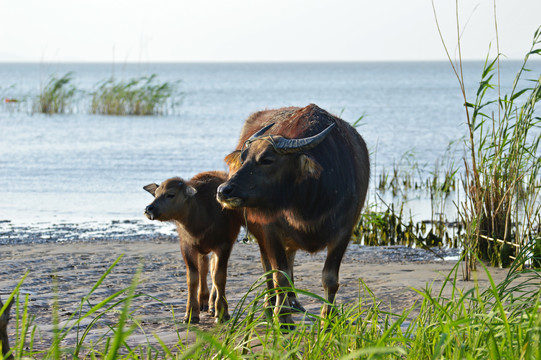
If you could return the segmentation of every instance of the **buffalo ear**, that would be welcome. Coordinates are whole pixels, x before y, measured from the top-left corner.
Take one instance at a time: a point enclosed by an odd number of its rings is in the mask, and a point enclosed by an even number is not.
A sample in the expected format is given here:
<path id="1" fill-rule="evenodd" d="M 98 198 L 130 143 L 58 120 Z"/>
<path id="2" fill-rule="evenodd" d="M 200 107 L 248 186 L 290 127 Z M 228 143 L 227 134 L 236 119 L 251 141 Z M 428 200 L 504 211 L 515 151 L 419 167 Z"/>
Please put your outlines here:
<path id="1" fill-rule="evenodd" d="M 197 194 L 197 190 L 193 187 L 188 185 L 185 186 L 184 192 L 187 197 L 191 197 Z"/>
<path id="2" fill-rule="evenodd" d="M 241 161 L 241 150 L 237 150 L 226 156 L 224 160 L 227 164 L 229 166 L 230 172 L 234 172 L 240 168 L 242 164 Z"/>
<path id="3" fill-rule="evenodd" d="M 306 154 L 301 154 L 298 159 L 299 163 L 299 174 L 297 178 L 297 182 L 300 182 L 306 179 L 311 178 L 319 178 L 323 169 L 319 163 L 314 159 L 310 156 Z"/>
<path id="4" fill-rule="evenodd" d="M 149 184 L 143 187 L 144 191 L 145 190 L 154 196 L 155 196 L 155 192 L 156 190 L 159 186 L 157 184 L 153 183 L 154 184 Z"/>

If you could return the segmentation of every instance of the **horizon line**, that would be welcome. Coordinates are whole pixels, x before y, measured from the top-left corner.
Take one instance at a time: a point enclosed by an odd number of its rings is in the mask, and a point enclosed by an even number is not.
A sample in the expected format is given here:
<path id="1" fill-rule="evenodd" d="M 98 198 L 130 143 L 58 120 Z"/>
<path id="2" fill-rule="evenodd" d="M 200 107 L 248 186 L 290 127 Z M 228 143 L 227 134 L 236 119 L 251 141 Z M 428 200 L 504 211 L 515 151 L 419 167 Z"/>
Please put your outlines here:
<path id="1" fill-rule="evenodd" d="M 386 59 L 380 60 L 376 59 L 372 60 L 188 60 L 179 60 L 133 61 L 125 61 L 121 62 L 100 60 L 93 61 L 71 60 L 50 61 L 36 60 L 4 60 L 0 59 L 0 64 L 95 64 L 118 65 L 133 65 L 156 64 L 297 64 L 306 64 L 312 63 L 316 64 L 333 63 L 399 63 L 442 62 L 449 62 L 449 59 Z M 486 61 L 486 58 L 481 59 L 475 58 L 462 59 L 463 62 L 479 62 Z M 523 61 L 525 58 L 509 58 L 503 57 L 502 60 L 507 61 Z M 541 61 L 541 59 L 528 59 L 529 62 L 534 61 Z M 453 62 L 458 60 L 454 59 Z"/>

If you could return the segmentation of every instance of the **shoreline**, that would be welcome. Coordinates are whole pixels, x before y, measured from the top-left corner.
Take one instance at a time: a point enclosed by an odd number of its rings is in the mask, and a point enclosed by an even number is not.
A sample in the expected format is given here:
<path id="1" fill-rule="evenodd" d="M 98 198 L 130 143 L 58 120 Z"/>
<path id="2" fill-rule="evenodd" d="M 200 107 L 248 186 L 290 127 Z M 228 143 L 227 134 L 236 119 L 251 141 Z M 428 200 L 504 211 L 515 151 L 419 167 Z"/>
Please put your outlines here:
<path id="1" fill-rule="evenodd" d="M 19 222 L 8 220 L 0 220 L 0 246 L 7 245 L 70 243 L 78 243 L 108 241 L 124 241 L 135 242 L 161 240 L 174 241 L 178 239 L 175 224 L 153 222 L 143 219 L 118 219 L 112 220 L 98 219 L 81 221 L 74 220 L 58 221 L 50 221 L 46 220 L 29 223 Z"/>
<path id="2" fill-rule="evenodd" d="M 28 270 L 28 275 L 21 287 L 21 294 L 29 294 L 29 315 L 35 316 L 34 323 L 37 327 L 40 340 L 36 340 L 35 349 L 48 348 L 52 334 L 52 308 L 57 300 L 60 323 L 66 322 L 77 311 L 82 299 L 119 256 L 123 256 L 116 266 L 89 298 L 89 302 L 93 305 L 116 292 L 129 286 L 138 268 L 141 268 L 140 281 L 135 291 L 142 296 L 133 300 L 134 316 L 141 321 L 142 327 L 128 340 L 134 344 L 149 342 L 155 344 L 154 332 L 168 345 L 176 344 L 179 338 L 190 342 L 195 335 L 179 322 L 184 314 L 187 297 L 185 266 L 181 257 L 178 241 L 163 239 L 151 241 L 103 241 L 38 244 L 2 245 L 2 266 L 0 270 L 0 293 L 4 300 Z M 397 313 L 414 305 L 422 297 L 410 288 L 422 290 L 431 285 L 436 293 L 457 261 L 438 261 L 428 251 L 400 246 L 388 247 L 366 247 L 350 244 L 343 261 L 340 272 L 340 288 L 337 295 L 338 305 L 357 304 L 361 296 L 369 306 L 373 301 L 361 290 L 361 280 L 369 287 L 383 307 L 388 308 Z M 259 258 L 259 250 L 256 244 L 236 243 L 229 262 L 226 292 L 231 313 L 252 284 L 263 274 Z M 321 274 L 325 253 L 309 254 L 305 252 L 298 252 L 295 263 L 295 286 L 323 297 Z M 115 323 L 115 319 L 105 315 L 90 332 L 88 340 L 96 341 Z M 315 299 L 300 294 L 299 300 L 309 312 L 318 314 L 321 304 Z M 213 319 L 207 313 L 202 313 L 200 325 L 194 325 L 197 329 L 209 330 L 215 327 Z M 490 268 L 490 274 L 497 283 L 507 275 L 507 269 Z M 477 284 L 483 289 L 489 286 L 486 274 L 480 269 Z M 458 287 L 472 288 L 476 283 L 462 281 L 459 269 L 457 279 Z M 68 345 L 76 340 L 76 330 L 65 339 Z M 13 319 L 8 329 L 11 340 L 15 332 Z M 443 295 L 451 294 L 448 287 Z M 90 309 L 86 304 L 82 310 Z"/>

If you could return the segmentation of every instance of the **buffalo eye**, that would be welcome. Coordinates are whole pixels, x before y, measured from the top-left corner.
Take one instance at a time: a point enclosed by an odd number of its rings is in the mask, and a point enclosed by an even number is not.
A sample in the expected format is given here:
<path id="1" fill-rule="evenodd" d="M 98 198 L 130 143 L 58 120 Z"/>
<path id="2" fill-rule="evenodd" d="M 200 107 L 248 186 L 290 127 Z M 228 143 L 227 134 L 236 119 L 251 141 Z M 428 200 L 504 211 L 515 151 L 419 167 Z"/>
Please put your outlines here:
<path id="1" fill-rule="evenodd" d="M 167 193 L 165 197 L 168 199 L 171 199 L 175 197 L 175 194 L 169 193 L 168 194 Z"/>
<path id="2" fill-rule="evenodd" d="M 274 159 L 269 157 L 265 157 L 261 159 L 260 158 L 259 163 L 261 165 L 270 165 L 274 163 Z"/>

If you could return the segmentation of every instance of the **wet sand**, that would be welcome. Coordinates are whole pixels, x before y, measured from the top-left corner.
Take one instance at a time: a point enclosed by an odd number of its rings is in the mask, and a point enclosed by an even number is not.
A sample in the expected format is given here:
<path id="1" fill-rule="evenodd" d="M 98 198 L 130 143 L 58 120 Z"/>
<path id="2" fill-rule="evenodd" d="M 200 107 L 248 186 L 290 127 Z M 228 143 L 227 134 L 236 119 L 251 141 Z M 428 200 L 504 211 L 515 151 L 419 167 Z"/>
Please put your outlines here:
<path id="1" fill-rule="evenodd" d="M 77 310 L 81 300 L 119 256 L 124 256 L 103 282 L 90 296 L 89 302 L 93 305 L 120 290 L 129 286 L 138 268 L 142 269 L 136 293 L 149 295 L 135 299 L 132 306 L 134 316 L 142 321 L 142 329 L 137 329 L 128 342 L 133 345 L 146 342 L 147 336 L 151 343 L 156 344 L 152 334 L 157 334 L 167 345 L 174 345 L 180 339 L 193 338 L 193 332 L 186 333 L 186 325 L 179 323 L 184 314 L 187 295 L 185 266 L 182 260 L 178 243 L 170 238 L 148 241 L 107 241 L 12 245 L 1 245 L 0 294 L 4 300 L 28 270 L 28 275 L 21 287 L 22 294 L 29 294 L 29 312 L 33 317 L 39 336 L 35 341 L 34 349 L 48 348 L 52 334 L 52 311 L 54 302 L 58 301 L 60 322 L 66 322 Z M 364 281 L 384 307 L 390 307 L 395 313 L 410 307 L 422 297 L 410 288 L 424 289 L 431 284 L 434 290 L 439 290 L 443 281 L 457 261 L 442 261 L 428 251 L 403 247 L 366 247 L 350 244 L 340 270 L 340 287 L 337 299 L 338 304 L 357 303 L 359 296 L 366 297 L 361 290 L 360 279 Z M 257 244 L 237 243 L 233 250 L 228 271 L 227 296 L 232 311 L 246 291 L 262 274 Z M 299 251 L 295 266 L 295 281 L 298 288 L 323 296 L 321 277 L 325 253 L 312 255 Z M 108 330 L 107 325 L 114 325 L 116 319 L 111 315 L 103 318 L 90 332 L 88 340 L 95 341 Z M 318 314 L 321 304 L 312 298 L 300 295 L 300 301 L 308 311 Z M 201 323 L 195 327 L 202 329 L 214 328 L 213 318 L 202 312 Z M 497 282 L 505 277 L 506 269 L 490 268 L 491 274 Z M 487 275 L 482 270 L 478 275 L 480 288 L 488 287 Z M 67 345 L 73 344 L 78 333 L 73 330 L 66 339 Z M 459 281 L 458 287 L 471 288 L 475 283 Z M 12 323 L 8 330 L 12 340 L 15 331 Z M 444 294 L 449 294 L 451 289 L 447 288 Z"/>

